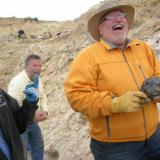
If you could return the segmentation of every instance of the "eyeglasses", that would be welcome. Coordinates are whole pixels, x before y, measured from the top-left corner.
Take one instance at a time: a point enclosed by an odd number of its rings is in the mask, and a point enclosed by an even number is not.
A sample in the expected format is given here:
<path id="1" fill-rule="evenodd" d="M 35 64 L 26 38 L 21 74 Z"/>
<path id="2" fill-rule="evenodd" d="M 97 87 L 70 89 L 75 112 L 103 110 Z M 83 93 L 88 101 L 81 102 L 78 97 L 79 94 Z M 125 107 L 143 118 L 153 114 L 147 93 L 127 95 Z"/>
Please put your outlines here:
<path id="1" fill-rule="evenodd" d="M 121 13 L 114 15 L 110 15 L 104 16 L 100 19 L 99 24 L 100 24 L 105 21 L 108 20 L 113 20 L 117 18 L 122 19 L 126 18 L 127 16 L 127 14 L 125 13 Z"/>

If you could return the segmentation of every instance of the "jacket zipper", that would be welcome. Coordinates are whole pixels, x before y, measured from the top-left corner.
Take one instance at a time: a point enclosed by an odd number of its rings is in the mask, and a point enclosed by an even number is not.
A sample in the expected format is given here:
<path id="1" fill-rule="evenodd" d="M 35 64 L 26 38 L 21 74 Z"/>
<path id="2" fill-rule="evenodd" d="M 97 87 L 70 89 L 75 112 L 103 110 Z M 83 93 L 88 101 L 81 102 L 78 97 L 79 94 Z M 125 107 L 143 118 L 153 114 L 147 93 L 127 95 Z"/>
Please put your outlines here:
<path id="1" fill-rule="evenodd" d="M 109 143 L 110 141 L 110 127 L 109 122 L 110 124 L 109 120 L 110 122 L 109 116 L 110 115 L 106 116 L 106 126 L 107 124 L 106 128 L 107 126 L 107 133 L 108 131 L 107 139 Z"/>
<path id="2" fill-rule="evenodd" d="M 124 56 L 125 61 L 127 64 L 132 76 L 135 83 L 139 91 L 140 88 L 133 73 L 131 68 L 128 62 L 126 56 L 125 58 L 124 52 L 125 51 L 121 50 L 122 52 L 123 58 Z M 146 120 L 144 112 L 144 107 L 142 107 L 142 111 L 144 124 L 145 137 L 146 141 L 145 142 L 145 146 L 147 143 L 147 133 Z M 139 66 L 140 70 L 142 69 L 140 65 Z M 143 71 L 141 71 L 141 72 L 142 72 Z M 143 74 L 143 76 L 144 76 L 144 75 Z"/>
<path id="3" fill-rule="evenodd" d="M 144 106 L 142 109 L 144 122 L 145 135 L 146 139 L 144 145 L 146 147 L 148 143 L 147 137 L 147 133 L 146 120 L 144 112 Z M 146 77 L 143 70 L 141 66 L 139 65 L 140 70 L 144 78 L 145 81 L 146 79 Z"/>

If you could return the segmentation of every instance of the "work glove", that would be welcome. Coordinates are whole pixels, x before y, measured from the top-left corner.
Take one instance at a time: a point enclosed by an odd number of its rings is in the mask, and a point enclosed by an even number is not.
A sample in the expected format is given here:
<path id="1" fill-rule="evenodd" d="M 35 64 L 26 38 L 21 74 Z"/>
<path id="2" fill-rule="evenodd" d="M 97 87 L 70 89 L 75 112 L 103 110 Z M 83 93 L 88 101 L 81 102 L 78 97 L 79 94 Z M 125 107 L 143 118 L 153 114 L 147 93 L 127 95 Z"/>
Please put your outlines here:
<path id="1" fill-rule="evenodd" d="M 25 88 L 24 92 L 26 96 L 27 101 L 33 103 L 38 101 L 39 95 L 37 89 L 36 89 L 32 87 L 30 88 Z"/>
<path id="2" fill-rule="evenodd" d="M 24 93 L 26 96 L 27 101 L 33 103 L 38 101 L 39 95 L 39 88 L 38 90 L 39 86 L 38 88 L 39 84 L 39 76 L 37 75 L 36 74 L 33 78 L 33 83 L 26 85 L 24 92 Z"/>
<path id="3" fill-rule="evenodd" d="M 160 78 L 159 78 L 155 76 L 153 76 L 153 77 L 145 79 L 142 85 L 140 90 L 144 92 L 147 96 L 148 97 L 152 100 L 155 100 L 160 99 Z"/>
<path id="4" fill-rule="evenodd" d="M 113 113 L 128 112 L 135 112 L 139 110 L 143 105 L 149 103 L 150 101 L 144 93 L 140 91 L 129 91 L 131 92 L 127 92 L 122 95 L 118 97 L 114 97 L 112 100 L 111 105 L 111 109 Z"/>

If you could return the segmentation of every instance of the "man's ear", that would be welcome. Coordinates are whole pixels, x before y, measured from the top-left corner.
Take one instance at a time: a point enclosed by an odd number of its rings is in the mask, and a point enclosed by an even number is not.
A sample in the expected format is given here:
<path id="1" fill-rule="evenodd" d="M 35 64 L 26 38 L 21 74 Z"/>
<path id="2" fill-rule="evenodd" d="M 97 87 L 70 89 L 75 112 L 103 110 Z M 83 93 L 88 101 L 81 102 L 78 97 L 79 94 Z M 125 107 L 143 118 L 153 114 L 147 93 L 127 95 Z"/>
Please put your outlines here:
<path id="1" fill-rule="evenodd" d="M 101 37 L 103 33 L 102 28 L 102 24 L 101 24 L 98 26 Z"/>

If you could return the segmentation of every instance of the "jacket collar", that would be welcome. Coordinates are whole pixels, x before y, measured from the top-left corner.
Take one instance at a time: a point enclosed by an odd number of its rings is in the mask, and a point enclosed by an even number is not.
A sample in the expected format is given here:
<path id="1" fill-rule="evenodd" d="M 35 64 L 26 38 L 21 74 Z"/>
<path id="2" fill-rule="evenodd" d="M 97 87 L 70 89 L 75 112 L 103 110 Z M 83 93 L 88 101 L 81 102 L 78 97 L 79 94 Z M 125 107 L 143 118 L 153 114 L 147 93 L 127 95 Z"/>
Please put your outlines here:
<path id="1" fill-rule="evenodd" d="M 101 36 L 100 42 L 107 50 L 111 50 L 113 49 L 120 48 L 118 46 L 110 42 L 102 37 Z M 129 47 L 133 45 L 138 45 L 141 43 L 135 40 L 127 39 L 126 43 L 126 47 L 125 48 Z"/>
<path id="2" fill-rule="evenodd" d="M 25 70 L 24 69 L 22 73 L 24 77 L 27 81 L 28 82 L 32 82 L 28 76 Z"/>

